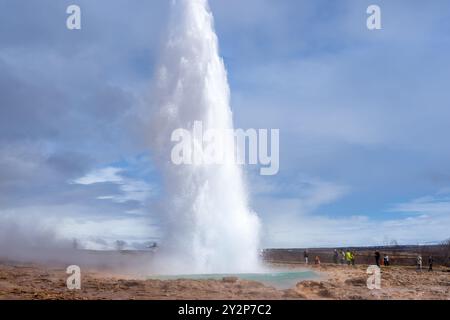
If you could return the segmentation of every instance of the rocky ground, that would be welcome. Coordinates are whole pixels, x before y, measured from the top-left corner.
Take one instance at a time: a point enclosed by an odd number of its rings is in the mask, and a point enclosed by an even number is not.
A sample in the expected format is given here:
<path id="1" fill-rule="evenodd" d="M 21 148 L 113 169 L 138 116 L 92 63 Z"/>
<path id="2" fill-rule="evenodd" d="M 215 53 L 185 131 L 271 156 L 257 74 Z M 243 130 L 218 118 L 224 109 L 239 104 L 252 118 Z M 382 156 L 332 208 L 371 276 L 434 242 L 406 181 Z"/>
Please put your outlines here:
<path id="1" fill-rule="evenodd" d="M 326 279 L 319 281 L 305 281 L 298 283 L 295 289 L 298 293 L 303 295 L 307 299 L 384 299 L 431 299 L 450 300 L 450 272 L 444 268 L 438 268 L 431 272 L 424 271 L 420 272 L 416 271 L 415 267 L 398 266 L 382 267 L 381 280 L 381 290 L 369 290 L 367 287 L 367 266 L 357 266 L 353 267 L 332 265 L 322 265 L 318 269 L 326 275 Z"/>
<path id="2" fill-rule="evenodd" d="M 0 299 L 443 299 L 450 300 L 450 272 L 442 268 L 438 268 L 433 272 L 418 272 L 412 267 L 393 267 L 383 268 L 382 275 L 381 290 L 369 290 L 366 285 L 367 277 L 366 270 L 367 266 L 359 266 L 353 267 L 334 265 L 311 266 L 323 276 L 319 280 L 299 282 L 295 287 L 285 290 L 276 289 L 257 282 L 242 280 L 235 278 L 225 278 L 221 280 L 153 280 L 133 279 L 133 277 L 108 274 L 96 272 L 82 272 L 82 290 L 69 291 L 66 286 L 67 275 L 63 267 L 48 267 L 41 265 L 0 262 Z"/>

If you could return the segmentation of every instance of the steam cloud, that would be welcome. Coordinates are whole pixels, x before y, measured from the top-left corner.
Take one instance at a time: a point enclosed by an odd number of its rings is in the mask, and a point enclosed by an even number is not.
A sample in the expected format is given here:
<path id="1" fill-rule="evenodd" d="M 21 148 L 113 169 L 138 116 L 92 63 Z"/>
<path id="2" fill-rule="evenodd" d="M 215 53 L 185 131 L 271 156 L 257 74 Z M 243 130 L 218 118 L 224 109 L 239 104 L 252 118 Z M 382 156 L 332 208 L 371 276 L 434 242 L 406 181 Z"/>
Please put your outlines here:
<path id="1" fill-rule="evenodd" d="M 163 272 L 187 273 L 255 272 L 259 267 L 258 258 L 259 220 L 256 214 L 249 209 L 246 190 L 241 169 L 231 161 L 222 165 L 174 165 L 170 158 L 173 142 L 170 141 L 172 132 L 179 128 L 193 130 L 194 122 L 201 121 L 205 130 L 224 130 L 233 128 L 232 113 L 230 107 L 230 95 L 224 63 L 219 56 L 218 41 L 213 26 L 213 18 L 206 0 L 177 0 L 172 3 L 172 12 L 167 41 L 164 48 L 154 90 L 156 101 L 156 111 L 152 118 L 152 147 L 156 152 L 165 180 L 165 192 L 166 196 L 163 200 L 163 223 L 166 232 L 161 241 L 162 247 L 157 259 Z M 214 145 L 214 149 L 227 157 L 234 157 L 233 135 L 229 134 L 221 145 Z M 199 138 L 195 137 L 192 149 L 205 143 Z"/>

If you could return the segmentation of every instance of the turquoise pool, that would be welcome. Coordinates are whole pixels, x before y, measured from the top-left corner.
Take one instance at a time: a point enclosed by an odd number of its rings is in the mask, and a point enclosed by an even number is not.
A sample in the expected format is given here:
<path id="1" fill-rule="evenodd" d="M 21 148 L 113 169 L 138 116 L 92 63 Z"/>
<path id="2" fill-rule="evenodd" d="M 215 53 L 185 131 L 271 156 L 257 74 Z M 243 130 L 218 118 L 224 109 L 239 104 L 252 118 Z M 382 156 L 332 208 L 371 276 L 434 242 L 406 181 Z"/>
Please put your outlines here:
<path id="1" fill-rule="evenodd" d="M 293 288 L 299 281 L 316 279 L 320 276 L 313 271 L 307 270 L 303 270 L 301 271 L 276 271 L 260 273 L 225 274 L 203 274 L 169 275 L 161 275 L 148 277 L 151 279 L 169 280 L 182 279 L 212 279 L 219 280 L 225 277 L 237 277 L 241 279 L 256 281 L 281 289 Z"/>

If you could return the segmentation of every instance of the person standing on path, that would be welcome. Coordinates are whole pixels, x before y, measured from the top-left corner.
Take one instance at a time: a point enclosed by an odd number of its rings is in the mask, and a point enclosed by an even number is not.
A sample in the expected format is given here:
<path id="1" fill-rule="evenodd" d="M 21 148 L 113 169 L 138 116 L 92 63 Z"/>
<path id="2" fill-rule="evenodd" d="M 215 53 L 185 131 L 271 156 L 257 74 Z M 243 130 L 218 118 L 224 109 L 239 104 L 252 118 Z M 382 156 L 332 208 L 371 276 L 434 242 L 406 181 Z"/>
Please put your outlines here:
<path id="1" fill-rule="evenodd" d="M 336 264 L 338 264 L 339 257 L 339 253 L 338 253 L 337 249 L 334 249 L 333 263 L 334 262 Z"/>
<path id="2" fill-rule="evenodd" d="M 354 266 L 355 266 L 355 253 L 356 252 L 352 251 L 349 253 L 351 254 L 350 259 L 351 257 L 351 265 Z"/>
<path id="3" fill-rule="evenodd" d="M 430 271 L 428 272 L 433 271 L 433 258 L 430 254 L 428 261 L 429 266 L 428 271 Z"/>
<path id="4" fill-rule="evenodd" d="M 417 257 L 417 269 L 418 271 L 422 271 L 422 256 L 419 254 Z"/>
<path id="5" fill-rule="evenodd" d="M 346 259 L 346 255 L 344 250 L 341 250 L 341 264 L 345 264 Z"/>
<path id="6" fill-rule="evenodd" d="M 389 261 L 389 257 L 386 253 L 384 256 L 384 264 L 385 266 L 389 266 L 390 262 Z"/>
<path id="7" fill-rule="evenodd" d="M 377 251 L 379 250 L 375 251 L 374 255 L 376 264 L 379 268 L 380 266 L 380 256 L 381 256 L 379 251 Z"/>
<path id="8" fill-rule="evenodd" d="M 304 257 L 305 263 L 306 265 L 310 262 L 308 261 L 309 259 L 309 255 L 307 250 L 304 251 Z"/>
<path id="9" fill-rule="evenodd" d="M 351 261 L 352 259 L 351 257 L 352 255 L 349 249 L 348 251 L 347 249 L 346 253 L 346 257 L 347 265 L 351 265 Z"/>

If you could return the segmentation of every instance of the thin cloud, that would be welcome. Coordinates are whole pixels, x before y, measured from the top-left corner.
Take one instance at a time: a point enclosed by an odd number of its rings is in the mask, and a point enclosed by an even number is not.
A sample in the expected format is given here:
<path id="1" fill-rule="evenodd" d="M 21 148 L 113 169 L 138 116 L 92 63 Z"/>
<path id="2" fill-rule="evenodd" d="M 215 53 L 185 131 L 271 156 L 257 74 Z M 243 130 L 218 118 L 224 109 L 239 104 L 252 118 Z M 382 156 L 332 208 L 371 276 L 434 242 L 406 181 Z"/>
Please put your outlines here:
<path id="1" fill-rule="evenodd" d="M 418 198 L 408 202 L 398 204 L 392 207 L 389 211 L 394 212 L 416 214 L 425 216 L 446 215 L 450 215 L 450 196 L 426 196 L 424 197 Z"/>
<path id="2" fill-rule="evenodd" d="M 83 185 L 87 186 L 102 183 L 108 183 L 117 185 L 119 189 L 117 194 L 109 195 L 103 195 L 97 196 L 97 199 L 102 200 L 110 200 L 119 203 L 124 203 L 130 201 L 136 201 L 144 204 L 151 196 L 155 194 L 156 189 L 152 185 L 145 181 L 128 178 L 121 174 L 126 172 L 124 168 L 108 167 L 99 169 L 93 171 L 84 176 L 74 180 L 70 183 Z"/>

